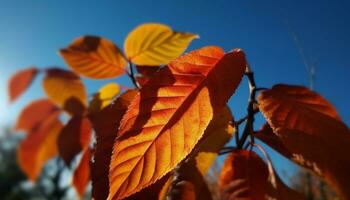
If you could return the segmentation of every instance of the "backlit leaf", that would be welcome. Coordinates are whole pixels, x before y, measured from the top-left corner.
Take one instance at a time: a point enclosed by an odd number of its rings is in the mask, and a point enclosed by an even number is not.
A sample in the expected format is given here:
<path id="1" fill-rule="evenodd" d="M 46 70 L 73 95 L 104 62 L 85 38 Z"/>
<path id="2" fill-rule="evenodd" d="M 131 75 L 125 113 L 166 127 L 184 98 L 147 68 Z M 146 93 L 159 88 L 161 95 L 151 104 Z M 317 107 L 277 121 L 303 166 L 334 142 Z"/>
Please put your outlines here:
<path id="1" fill-rule="evenodd" d="M 124 47 L 127 58 L 137 65 L 144 65 L 157 66 L 170 63 L 169 62 L 173 59 L 177 58 L 179 56 L 185 51 L 189 44 L 193 39 L 198 38 L 198 35 L 190 33 L 175 32 L 169 27 L 163 24 L 147 23 L 148 24 L 143 24 L 137 27 L 132 31 L 130 32 L 125 41 Z"/>
<path id="2" fill-rule="evenodd" d="M 57 142 L 58 146 L 59 154 L 62 158 L 66 164 L 68 166 L 76 155 L 89 146 L 92 131 L 92 127 L 90 122 L 88 118 L 81 116 L 76 115 L 71 118 L 66 125 L 62 129 Z"/>
<path id="3" fill-rule="evenodd" d="M 115 100 L 114 99 L 113 103 L 98 112 L 92 113 L 89 116 L 96 134 L 96 142 L 93 155 L 94 157 L 94 161 L 91 166 L 92 168 L 91 174 L 92 182 L 92 196 L 97 200 L 104 200 L 107 198 L 109 191 L 109 180 L 108 178 L 109 168 L 112 152 L 113 145 L 116 138 L 118 129 L 120 122 L 130 103 L 137 93 L 137 90 L 128 90 Z"/>
<path id="4" fill-rule="evenodd" d="M 56 68 L 51 68 L 47 70 L 47 71 L 42 83 L 45 92 L 49 99 L 70 113 L 75 114 L 81 114 L 84 110 L 86 106 L 87 100 L 87 96 L 85 88 L 79 76 L 71 72 L 62 69 Z"/>
<path id="5" fill-rule="evenodd" d="M 187 200 L 194 199 L 203 200 L 207 199 L 208 200 L 212 199 L 210 192 L 206 184 L 204 179 L 210 167 L 215 160 L 219 151 L 229 140 L 232 136 L 233 132 L 233 128 L 231 125 L 233 118 L 230 110 L 226 105 L 220 112 L 215 114 L 212 120 L 205 131 L 204 135 L 202 139 L 191 154 L 191 157 L 181 163 L 179 167 L 175 169 L 176 177 L 175 184 L 171 188 L 170 195 L 171 193 L 171 199 Z"/>
<path id="6" fill-rule="evenodd" d="M 120 87 L 118 84 L 114 83 L 109 83 L 100 88 L 99 91 L 93 97 L 92 101 L 90 102 L 89 109 L 89 113 L 97 112 L 98 111 L 104 108 L 109 105 L 112 100 L 113 100 L 120 91 Z"/>
<path id="7" fill-rule="evenodd" d="M 30 85 L 38 73 L 38 69 L 34 67 L 30 67 L 23 70 L 18 71 L 10 78 L 8 87 L 9 97 L 10 102 L 12 102 L 16 100 Z"/>
<path id="8" fill-rule="evenodd" d="M 18 132 L 19 130 L 26 131 L 30 131 L 37 127 L 38 126 L 49 116 L 55 113 L 56 113 L 60 112 L 59 108 L 55 105 L 49 100 L 45 99 L 39 99 L 32 102 L 25 107 L 21 112 L 16 122 L 15 128 Z"/>
<path id="9" fill-rule="evenodd" d="M 172 177 L 170 173 L 164 176 L 154 184 L 153 184 L 149 187 L 145 188 L 142 190 L 124 199 L 127 200 L 138 200 L 142 199 L 159 200 L 166 200 L 166 198 L 167 192 L 172 182 Z"/>
<path id="10" fill-rule="evenodd" d="M 83 153 L 82 157 L 77 167 L 74 171 L 73 176 L 72 183 L 78 194 L 81 199 L 84 195 L 87 187 L 90 181 L 90 162 L 91 154 L 89 149 L 88 148 L 84 150 Z"/>
<path id="11" fill-rule="evenodd" d="M 261 200 L 265 199 L 266 194 L 268 185 L 268 178 L 269 174 L 267 166 L 263 160 L 255 153 L 251 151 L 243 150 L 238 150 L 229 154 L 225 160 L 223 164 L 219 180 L 219 188 L 221 193 L 222 199 L 236 199 L 243 198 L 241 199 Z"/>
<path id="12" fill-rule="evenodd" d="M 111 78 L 116 77 L 122 75 L 125 71 L 125 67 L 127 63 L 118 47 L 111 41 L 107 39 L 95 36 L 83 36 L 74 40 L 67 48 L 60 50 L 60 54 L 65 60 L 68 65 L 72 70 L 81 75 L 91 78 L 98 79 Z"/>
<path id="13" fill-rule="evenodd" d="M 141 90 L 132 102 L 123 118 L 118 132 L 119 136 L 114 145 L 109 174 L 110 186 L 110 191 L 108 199 L 117 199 L 124 198 L 150 185 L 169 172 L 190 153 L 203 134 L 214 114 L 220 111 L 235 91 L 243 76 L 246 64 L 244 53 L 239 49 L 225 55 L 222 49 L 215 47 L 206 47 L 192 52 L 173 61 L 155 74 Z"/>
<path id="14" fill-rule="evenodd" d="M 266 144 L 273 148 L 276 151 L 284 156 L 288 158 L 292 158 L 293 155 L 292 154 L 286 147 L 278 136 L 273 133 L 273 131 L 270 126 L 267 123 L 263 125 L 263 127 L 257 132 L 256 132 L 254 136 L 265 143 Z"/>
<path id="15" fill-rule="evenodd" d="M 336 189 L 343 197 L 343 199 L 350 199 L 349 184 L 350 186 L 350 160 L 347 153 L 350 152 L 350 132 L 348 128 L 340 119 L 334 107 L 325 99 L 316 93 L 304 87 L 300 86 L 276 85 L 271 89 L 262 92 L 258 99 L 260 110 L 264 115 L 272 129 L 285 146 L 292 154 L 292 160 L 301 165 L 312 170 Z"/>
<path id="16" fill-rule="evenodd" d="M 17 151 L 17 158 L 19 165 L 25 174 L 33 181 L 37 179 L 45 163 L 56 155 L 57 155 L 57 148 L 56 141 L 62 127 L 63 127 L 62 123 L 58 119 L 58 112 L 47 117 L 41 124 L 31 131 L 28 135 L 20 144 Z"/>

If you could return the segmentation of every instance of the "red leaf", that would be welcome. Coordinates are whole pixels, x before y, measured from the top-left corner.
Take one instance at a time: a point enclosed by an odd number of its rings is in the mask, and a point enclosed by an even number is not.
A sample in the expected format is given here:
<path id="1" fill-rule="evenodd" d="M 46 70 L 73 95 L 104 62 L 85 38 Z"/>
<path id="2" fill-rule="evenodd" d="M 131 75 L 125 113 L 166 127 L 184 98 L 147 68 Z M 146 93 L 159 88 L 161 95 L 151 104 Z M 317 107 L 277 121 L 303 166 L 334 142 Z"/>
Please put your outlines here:
<path id="1" fill-rule="evenodd" d="M 34 67 L 31 67 L 17 72 L 10 78 L 9 83 L 8 90 L 9 88 L 9 94 L 10 102 L 12 102 L 16 100 L 30 85 L 36 76 L 38 72 L 38 69 Z"/>
<path id="2" fill-rule="evenodd" d="M 76 155 L 80 152 L 85 149 L 89 146 L 92 130 L 91 124 L 89 120 L 85 117 L 81 116 L 73 116 L 63 128 L 58 138 L 58 147 L 59 153 L 62 158 L 68 166 Z"/>
<path id="3" fill-rule="evenodd" d="M 108 177 L 110 161 L 112 152 L 112 148 L 116 137 L 119 124 L 131 101 L 135 96 L 138 92 L 135 90 L 129 90 L 124 93 L 119 97 L 111 104 L 100 111 L 92 114 L 89 117 L 91 121 L 96 132 L 96 144 L 94 148 L 94 161 L 91 166 L 92 168 L 91 177 L 92 175 L 92 195 L 95 200 L 104 200 L 107 198 L 109 191 L 109 181 Z"/>
<path id="4" fill-rule="evenodd" d="M 63 125 L 58 119 L 58 113 L 53 113 L 55 114 L 50 115 L 28 134 L 28 135 L 20 144 L 17 153 L 17 158 L 19 165 L 26 175 L 33 181 L 37 179 L 43 167 L 49 159 L 53 158 L 57 153 L 57 148 L 56 141 L 57 143 L 57 138 Z"/>
<path id="5" fill-rule="evenodd" d="M 59 113 L 60 111 L 61 110 L 50 101 L 46 99 L 39 99 L 32 102 L 25 107 L 21 112 L 16 122 L 15 128 L 17 131 L 21 130 L 26 131 L 30 131 L 37 127 L 43 121 L 49 116 L 55 113 Z"/>
<path id="6" fill-rule="evenodd" d="M 268 180 L 269 172 L 266 164 L 258 155 L 251 151 L 243 150 L 238 150 L 228 155 L 224 162 L 221 173 L 219 181 L 219 188 L 224 197 L 228 195 L 231 198 L 222 198 L 225 199 L 232 199 L 245 198 L 253 200 L 260 200 L 265 199 L 265 195 L 267 190 L 268 184 Z"/>
<path id="7" fill-rule="evenodd" d="M 89 149 L 88 148 L 83 151 L 83 154 L 79 164 L 75 170 L 73 175 L 73 179 L 72 182 L 80 198 L 82 198 L 83 197 L 87 187 L 90 180 L 90 162 L 91 154 Z"/>

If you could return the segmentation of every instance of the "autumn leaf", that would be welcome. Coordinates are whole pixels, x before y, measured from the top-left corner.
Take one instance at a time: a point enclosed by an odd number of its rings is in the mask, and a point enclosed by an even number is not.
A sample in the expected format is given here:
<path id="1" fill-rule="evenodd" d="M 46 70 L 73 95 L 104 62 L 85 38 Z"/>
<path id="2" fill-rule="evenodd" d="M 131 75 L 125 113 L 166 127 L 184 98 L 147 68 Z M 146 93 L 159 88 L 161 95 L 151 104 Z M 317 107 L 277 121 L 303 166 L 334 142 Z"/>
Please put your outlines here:
<path id="1" fill-rule="evenodd" d="M 42 82 L 43 88 L 45 92 L 49 99 L 67 111 L 72 114 L 77 114 L 79 115 L 83 113 L 86 106 L 87 100 L 87 96 L 85 88 L 80 78 L 75 74 L 69 71 L 57 68 L 48 69 L 44 78 Z"/>
<path id="2" fill-rule="evenodd" d="M 72 183 L 77 192 L 78 196 L 79 194 L 80 199 L 82 199 L 84 195 L 89 182 L 90 182 L 90 162 L 91 154 L 89 149 L 88 148 L 84 150 L 83 153 L 82 157 L 77 167 L 74 171 L 72 181 Z"/>
<path id="3" fill-rule="evenodd" d="M 316 93 L 302 86 L 277 85 L 270 89 L 262 92 L 258 99 L 260 110 L 264 115 L 272 129 L 274 134 L 276 134 L 283 144 L 292 154 L 291 159 L 297 163 L 311 170 L 324 179 L 338 191 L 343 197 L 343 199 L 350 199 L 350 193 L 348 189 L 350 182 L 350 160 L 347 155 L 350 150 L 350 133 L 348 128 L 340 119 L 334 107 L 325 99 Z"/>
<path id="4" fill-rule="evenodd" d="M 238 150 L 229 154 L 225 160 L 222 167 L 221 173 L 219 179 L 219 186 L 222 198 L 223 199 L 234 199 L 245 198 L 255 200 L 260 200 L 264 199 L 267 191 L 268 183 L 268 178 L 269 174 L 268 169 L 265 163 L 257 154 L 252 151 L 242 150 Z"/>
<path id="5" fill-rule="evenodd" d="M 137 68 L 138 73 L 136 77 L 136 79 L 138 83 L 142 88 L 148 81 L 161 67 L 159 66 L 146 66 L 136 65 L 136 70 Z"/>
<path id="6" fill-rule="evenodd" d="M 93 155 L 94 157 L 94 161 L 91 166 L 92 170 L 91 172 L 92 184 L 92 196 L 97 200 L 104 200 L 107 198 L 109 191 L 109 180 L 108 178 L 109 168 L 112 152 L 112 148 L 117 135 L 119 124 L 131 101 L 135 96 L 138 92 L 135 90 L 129 90 L 122 94 L 108 106 L 107 106 L 98 112 L 90 113 L 89 117 L 92 123 L 94 129 L 96 133 L 96 142 Z"/>
<path id="7" fill-rule="evenodd" d="M 175 169 L 176 179 L 171 188 L 170 195 L 171 193 L 171 199 L 177 199 L 182 200 L 189 199 L 208 200 L 212 199 L 210 192 L 205 182 L 204 178 L 217 156 L 222 147 L 229 141 L 233 133 L 233 128 L 231 124 L 233 118 L 230 109 L 226 105 L 220 112 L 216 113 L 205 131 L 204 136 L 195 148 L 190 157 L 184 161 Z"/>
<path id="8" fill-rule="evenodd" d="M 228 106 L 225 106 L 220 112 L 215 115 L 205 131 L 203 138 L 197 146 L 195 150 L 196 154 L 194 158 L 196 162 L 196 167 L 199 171 L 204 178 L 208 171 L 215 160 L 219 152 L 232 137 L 233 136 L 234 128 L 231 122 L 233 121 L 233 117 L 230 110 Z"/>
<path id="9" fill-rule="evenodd" d="M 137 65 L 142 65 L 157 66 L 167 64 L 172 60 L 178 57 L 185 51 L 189 44 L 192 40 L 198 38 L 198 35 L 190 33 L 175 32 L 171 28 L 167 26 L 162 24 L 151 23 L 147 23 L 139 26 L 129 33 L 125 41 L 124 48 L 128 59 L 132 62 Z"/>
<path id="10" fill-rule="evenodd" d="M 166 198 L 167 192 L 172 182 L 172 174 L 168 173 L 170 174 L 168 174 L 164 176 L 154 184 L 151 185 L 151 186 L 144 189 L 124 199 L 127 200 L 138 200 L 142 199 L 159 200 L 166 200 Z"/>
<path id="11" fill-rule="evenodd" d="M 120 87 L 118 84 L 114 83 L 108 83 L 99 89 L 99 90 L 93 97 L 89 105 L 88 111 L 89 109 L 89 113 L 92 113 L 97 112 L 109 105 L 112 100 L 113 100 L 120 91 Z"/>
<path id="12" fill-rule="evenodd" d="M 271 128 L 267 122 L 266 124 L 264 124 L 262 128 L 254 134 L 255 137 L 262 141 L 266 144 L 273 148 L 276 151 L 284 156 L 288 158 L 292 158 L 293 155 L 292 154 L 286 147 L 278 136 L 274 134 L 272 129 Z"/>
<path id="13" fill-rule="evenodd" d="M 14 102 L 18 97 L 22 95 L 25 90 L 29 87 L 34 79 L 38 73 L 39 72 L 37 68 L 35 67 L 32 67 L 17 71 L 11 78 L 10 78 L 8 86 L 9 98 L 10 102 Z"/>
<path id="14" fill-rule="evenodd" d="M 100 79 L 111 78 L 119 76 L 125 73 L 125 68 L 127 63 L 123 55 L 117 46 L 111 41 L 107 39 L 95 36 L 83 36 L 74 40 L 67 48 L 60 50 L 61 55 L 72 70 L 77 73 L 84 76 L 95 79 Z"/>
<path id="15" fill-rule="evenodd" d="M 54 113 L 41 122 L 38 126 L 29 132 L 28 136 L 21 142 L 18 148 L 17 153 L 17 157 L 18 163 L 20 167 L 27 176 L 33 181 L 37 179 L 45 163 L 56 155 L 57 155 L 57 148 L 56 141 L 62 127 L 63 127 L 62 123 L 58 119 L 58 113 Z"/>
<path id="16" fill-rule="evenodd" d="M 124 198 L 150 185 L 169 172 L 182 160 L 189 154 L 202 136 L 214 114 L 220 111 L 234 92 L 242 78 L 246 64 L 243 51 L 237 50 L 226 54 L 219 47 L 206 47 L 192 52 L 173 61 L 167 66 L 158 71 L 141 90 L 132 102 L 122 120 L 118 133 L 118 138 L 114 145 L 109 174 L 110 186 L 110 191 L 108 199 L 119 199 Z"/>
<path id="17" fill-rule="evenodd" d="M 71 118 L 61 131 L 60 136 L 59 134 L 57 142 L 59 154 L 62 158 L 67 166 L 69 166 L 74 157 L 83 150 L 88 148 L 90 141 L 92 130 L 92 126 L 88 118 L 82 116 L 76 115 Z"/>
<path id="18" fill-rule="evenodd" d="M 33 101 L 26 106 L 21 112 L 18 118 L 17 119 L 15 126 L 15 130 L 20 131 L 20 130 L 29 132 L 36 128 L 48 117 L 53 114 L 61 112 L 60 111 L 60 109 L 49 100 L 45 99 L 39 99 L 34 101 Z"/>

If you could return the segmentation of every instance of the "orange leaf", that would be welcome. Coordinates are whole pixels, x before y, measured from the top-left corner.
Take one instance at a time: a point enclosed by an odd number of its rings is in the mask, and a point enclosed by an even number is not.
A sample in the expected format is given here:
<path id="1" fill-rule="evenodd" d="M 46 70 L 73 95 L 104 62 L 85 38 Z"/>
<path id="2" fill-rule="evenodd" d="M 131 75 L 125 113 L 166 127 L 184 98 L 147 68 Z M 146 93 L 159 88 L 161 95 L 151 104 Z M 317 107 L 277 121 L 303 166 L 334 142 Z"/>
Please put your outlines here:
<path id="1" fill-rule="evenodd" d="M 83 197 L 87 187 L 90 180 L 90 162 L 91 154 L 89 149 L 88 148 L 83 151 L 83 154 L 79 164 L 75 170 L 73 174 L 73 176 L 72 183 L 76 190 L 80 198 L 82 198 Z"/>
<path id="2" fill-rule="evenodd" d="M 318 175 L 326 180 L 329 184 L 334 186 L 344 199 L 350 199 L 350 193 L 348 189 L 350 184 L 350 160 L 347 154 L 350 150 L 350 132 L 346 125 L 341 121 L 334 107 L 325 99 L 316 93 L 304 87 L 300 86 L 276 85 L 272 89 L 262 92 L 258 99 L 261 112 L 263 113 L 273 131 L 279 138 L 287 149 L 292 153 L 292 160 L 301 165 L 312 170 Z"/>
<path id="3" fill-rule="evenodd" d="M 63 57 L 70 68 L 77 73 L 93 79 L 98 79 L 111 78 L 116 77 L 122 75 L 125 71 L 125 67 L 127 63 L 118 47 L 111 41 L 107 39 L 95 36 L 83 36 L 74 40 L 67 48 L 60 50 L 61 57 Z"/>
<path id="4" fill-rule="evenodd" d="M 124 199 L 127 200 L 139 200 L 143 199 L 148 200 L 164 200 L 166 199 L 167 191 L 170 186 L 172 179 L 173 178 L 170 173 L 164 176 L 154 184 Z"/>
<path id="5" fill-rule="evenodd" d="M 268 184 L 268 178 L 269 174 L 267 166 L 265 163 L 258 155 L 251 151 L 243 150 L 238 150 L 229 154 L 224 162 L 219 180 L 219 187 L 222 195 L 222 199 L 234 199 L 245 198 L 253 200 L 261 200 L 265 199 L 265 195 L 267 190 Z"/>
<path id="6" fill-rule="evenodd" d="M 114 145 L 110 168 L 110 191 L 108 199 L 117 199 L 124 198 L 152 184 L 171 170 L 190 153 L 203 134 L 214 114 L 220 111 L 234 92 L 242 78 L 246 64 L 243 52 L 238 49 L 225 55 L 222 49 L 215 47 L 206 47 L 192 52 L 173 61 L 166 67 L 162 68 L 140 91 L 129 107 L 120 125 L 118 138 Z"/>
<path id="7" fill-rule="evenodd" d="M 17 151 L 17 158 L 19 165 L 26 175 L 33 181 L 37 179 L 43 167 L 48 160 L 52 158 L 57 154 L 57 150 L 56 141 L 62 127 L 63 127 L 62 123 L 58 119 L 58 113 L 53 113 L 55 114 L 50 115 L 28 134 L 28 136 L 21 142 Z"/>
<path id="8" fill-rule="evenodd" d="M 51 68 L 47 70 L 47 72 L 42 82 L 43 88 L 48 98 L 58 105 L 60 106 L 70 113 L 75 114 L 80 114 L 85 110 L 87 100 L 87 96 L 84 85 L 78 76 L 72 72 L 57 68 Z"/>
<path id="9" fill-rule="evenodd" d="M 171 199 L 187 200 L 193 199 L 210 200 L 212 197 L 204 179 L 210 167 L 215 160 L 219 151 L 230 139 L 233 133 L 233 128 L 230 124 L 233 119 L 230 109 L 226 105 L 220 112 L 216 113 L 205 131 L 204 136 L 192 152 L 190 156 L 177 167 L 175 171 L 176 176 L 175 185 L 174 182 L 170 192 L 171 196 Z"/>
<path id="10" fill-rule="evenodd" d="M 18 71 L 10 78 L 8 88 L 9 92 L 9 96 L 10 102 L 12 102 L 16 100 L 30 85 L 36 76 L 38 72 L 38 69 L 34 67 L 30 67 L 23 70 Z"/>
<path id="11" fill-rule="evenodd" d="M 267 123 L 263 125 L 263 127 L 257 132 L 256 132 L 254 136 L 265 143 L 266 144 L 273 148 L 276 151 L 284 156 L 288 158 L 290 158 L 293 156 L 292 154 L 285 146 L 278 136 L 276 136 L 271 128 L 268 123 Z"/>
<path id="12" fill-rule="evenodd" d="M 128 90 L 119 97 L 111 104 L 100 111 L 95 113 L 90 114 L 89 118 L 90 118 L 96 133 L 96 144 L 94 148 L 94 161 L 91 166 L 92 170 L 91 172 L 92 180 L 92 196 L 97 200 L 104 200 L 107 198 L 109 190 L 109 181 L 108 177 L 110 161 L 112 153 L 112 149 L 117 133 L 120 121 L 127 109 L 131 101 L 135 96 L 138 92 L 135 90 Z"/>
<path id="13" fill-rule="evenodd" d="M 15 130 L 19 131 L 20 130 L 26 131 L 30 131 L 37 127 L 43 121 L 52 114 L 60 112 L 59 108 L 56 106 L 50 101 L 46 99 L 39 99 L 32 102 L 25 107 L 21 112 L 19 116 L 16 121 Z"/>
<path id="14" fill-rule="evenodd" d="M 57 144 L 58 144 L 59 155 L 60 155 L 66 164 L 68 166 L 76 155 L 80 152 L 85 149 L 89 147 L 92 130 L 90 121 L 86 117 L 80 116 L 73 116 L 63 128 L 58 138 Z"/>

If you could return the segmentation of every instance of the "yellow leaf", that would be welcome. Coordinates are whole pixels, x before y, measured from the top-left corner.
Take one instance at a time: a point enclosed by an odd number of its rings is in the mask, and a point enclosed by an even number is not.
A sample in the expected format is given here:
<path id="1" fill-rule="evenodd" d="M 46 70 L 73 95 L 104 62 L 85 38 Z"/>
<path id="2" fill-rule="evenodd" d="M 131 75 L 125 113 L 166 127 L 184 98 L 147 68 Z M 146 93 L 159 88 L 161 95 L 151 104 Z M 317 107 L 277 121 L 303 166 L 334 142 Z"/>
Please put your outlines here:
<path id="1" fill-rule="evenodd" d="M 75 114 L 81 114 L 85 109 L 87 100 L 87 96 L 85 88 L 80 78 L 74 73 L 57 68 L 51 68 L 47 70 L 47 71 L 42 83 L 45 92 L 49 99 L 70 113 Z"/>
<path id="2" fill-rule="evenodd" d="M 130 105 L 121 122 L 118 133 L 118 138 L 114 145 L 109 174 L 110 186 L 110 191 L 108 199 L 115 199 L 124 198 L 150 185 L 169 172 L 190 153 L 204 133 L 214 114 L 220 112 L 239 84 L 243 76 L 246 65 L 244 53 L 239 49 L 226 54 L 219 47 L 205 47 L 191 52 L 173 61 L 167 66 L 159 70 L 140 91 Z"/>
<path id="3" fill-rule="evenodd" d="M 97 79 L 113 78 L 122 75 L 125 71 L 125 67 L 127 63 L 118 47 L 111 41 L 107 39 L 95 36 L 83 36 L 74 40 L 67 48 L 60 50 L 60 54 L 65 60 L 69 67 L 74 71 L 79 74 L 90 78 Z"/>
<path id="4" fill-rule="evenodd" d="M 218 153 L 221 149 L 231 138 L 234 132 L 234 128 L 231 123 L 233 119 L 231 112 L 228 106 L 225 106 L 222 110 L 218 115 L 214 116 L 213 120 L 210 123 L 205 131 L 205 134 L 203 140 L 196 148 L 198 151 L 196 157 L 195 155 L 196 166 L 199 171 L 203 177 L 205 177 L 209 169 L 216 158 Z"/>
<path id="5" fill-rule="evenodd" d="M 105 85 L 93 96 L 93 98 L 90 103 L 89 108 L 89 113 L 93 113 L 99 111 L 109 105 L 116 96 L 120 91 L 120 88 L 118 84 L 114 83 L 109 83 Z"/>
<path id="6" fill-rule="evenodd" d="M 189 44 L 193 39 L 198 38 L 198 35 L 190 33 L 175 32 L 169 27 L 165 25 L 161 24 L 151 23 L 146 23 L 148 24 L 143 24 L 137 27 L 132 31 L 130 32 L 125 41 L 124 47 L 127 58 L 135 64 L 140 65 L 150 65 L 157 66 L 170 63 L 169 62 L 173 59 L 177 58 L 179 56 L 185 51 Z"/>

